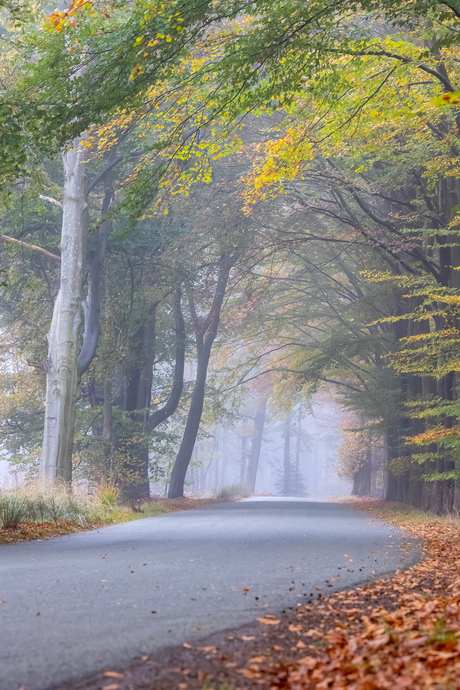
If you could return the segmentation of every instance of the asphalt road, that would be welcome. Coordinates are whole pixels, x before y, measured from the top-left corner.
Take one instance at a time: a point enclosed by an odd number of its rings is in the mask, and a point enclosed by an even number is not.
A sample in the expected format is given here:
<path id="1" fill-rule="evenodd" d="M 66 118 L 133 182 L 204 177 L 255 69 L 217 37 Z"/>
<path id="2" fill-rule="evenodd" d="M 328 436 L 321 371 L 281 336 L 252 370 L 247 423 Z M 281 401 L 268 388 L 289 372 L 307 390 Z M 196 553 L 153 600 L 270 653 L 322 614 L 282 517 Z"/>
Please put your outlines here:
<path id="1" fill-rule="evenodd" d="M 70 679 L 215 631 L 247 623 L 268 612 L 274 613 L 315 596 L 358 583 L 412 564 L 419 556 L 418 544 L 408 539 L 401 531 L 344 505 L 311 502 L 298 499 L 255 499 L 193 511 L 175 513 L 49 540 L 0 547 L 0 690 L 44 690 Z"/>

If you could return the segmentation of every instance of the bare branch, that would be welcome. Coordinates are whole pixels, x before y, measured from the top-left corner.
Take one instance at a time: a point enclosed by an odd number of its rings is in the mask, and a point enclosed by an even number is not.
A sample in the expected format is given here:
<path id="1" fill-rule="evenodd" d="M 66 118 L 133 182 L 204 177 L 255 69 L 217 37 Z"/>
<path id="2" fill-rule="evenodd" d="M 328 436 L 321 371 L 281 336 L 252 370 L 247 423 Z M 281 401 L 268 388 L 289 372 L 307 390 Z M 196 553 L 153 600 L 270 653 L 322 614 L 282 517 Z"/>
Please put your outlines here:
<path id="1" fill-rule="evenodd" d="M 48 258 L 60 263 L 62 258 L 58 255 L 52 253 L 43 248 L 11 237 L 6 235 L 0 235 L 0 240 L 3 240 L 5 242 L 16 244 L 24 248 L 40 253 Z"/>
<path id="2" fill-rule="evenodd" d="M 63 208 L 62 203 L 55 199 L 51 197 L 45 195 L 39 194 L 39 198 L 43 200 L 47 201 L 52 204 L 62 209 Z"/>

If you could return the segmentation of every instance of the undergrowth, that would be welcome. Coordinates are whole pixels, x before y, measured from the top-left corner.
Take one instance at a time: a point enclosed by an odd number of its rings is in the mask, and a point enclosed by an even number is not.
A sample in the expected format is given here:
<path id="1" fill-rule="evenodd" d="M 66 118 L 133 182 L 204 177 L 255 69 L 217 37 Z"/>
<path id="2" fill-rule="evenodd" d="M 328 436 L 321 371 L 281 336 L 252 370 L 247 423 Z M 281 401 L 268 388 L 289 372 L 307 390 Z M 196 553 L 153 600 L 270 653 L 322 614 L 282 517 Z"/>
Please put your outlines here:
<path id="1" fill-rule="evenodd" d="M 171 512 L 201 508 L 215 503 L 217 499 L 193 499 L 189 498 L 171 499 L 160 498 L 125 504 L 116 486 L 95 487 L 91 496 L 77 486 L 71 489 L 63 485 L 43 487 L 36 483 L 30 483 L 12 488 L 0 488 L 0 545 L 19 541 L 41 539 L 133 520 L 152 517 Z"/>
<path id="2" fill-rule="evenodd" d="M 12 488 L 0 490 L 0 525 L 3 530 L 13 530 L 18 528 L 21 523 L 53 523 L 57 525 L 64 522 L 85 528 L 101 524 L 108 524 L 119 521 L 121 513 L 129 511 L 119 507 L 116 502 L 106 501 L 104 489 L 90 496 L 76 489 L 71 490 L 64 486 L 50 487 L 43 487 L 31 483 Z"/>

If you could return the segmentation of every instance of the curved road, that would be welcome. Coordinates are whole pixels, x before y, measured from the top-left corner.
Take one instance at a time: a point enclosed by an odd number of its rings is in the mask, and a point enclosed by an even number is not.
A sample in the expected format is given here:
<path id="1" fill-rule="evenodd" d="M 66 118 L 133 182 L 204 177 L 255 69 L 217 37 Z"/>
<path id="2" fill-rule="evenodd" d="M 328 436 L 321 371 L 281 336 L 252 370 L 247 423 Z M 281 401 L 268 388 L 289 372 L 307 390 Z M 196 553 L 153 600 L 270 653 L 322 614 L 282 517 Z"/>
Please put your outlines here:
<path id="1" fill-rule="evenodd" d="M 310 502 L 306 500 L 264 498 L 169 514 L 41 542 L 33 542 L 0 547 L 0 690 L 42 690 L 111 665 L 219 630 L 247 623 L 259 616 L 307 601 L 313 596 L 349 586 L 412 564 L 419 556 L 419 546 L 397 529 L 344 505 Z"/>

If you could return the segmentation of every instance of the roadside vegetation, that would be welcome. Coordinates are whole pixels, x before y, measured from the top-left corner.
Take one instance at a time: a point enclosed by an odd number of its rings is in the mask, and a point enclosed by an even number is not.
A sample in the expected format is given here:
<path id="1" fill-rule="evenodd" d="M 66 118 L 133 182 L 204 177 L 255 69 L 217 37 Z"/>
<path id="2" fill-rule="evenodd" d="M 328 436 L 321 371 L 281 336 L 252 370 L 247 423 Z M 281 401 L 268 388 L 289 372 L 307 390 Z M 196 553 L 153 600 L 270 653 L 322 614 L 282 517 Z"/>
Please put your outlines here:
<path id="1" fill-rule="evenodd" d="M 166 513 L 205 507 L 218 501 L 212 497 L 200 499 L 187 498 L 172 500 L 161 498 L 154 498 L 144 501 L 128 502 L 123 500 L 117 487 L 109 485 L 95 488 L 91 496 L 76 488 L 72 491 L 63 485 L 44 488 L 35 482 L 11 488 L 0 489 L 0 545 L 20 541 L 26 541 L 72 533 Z"/>

